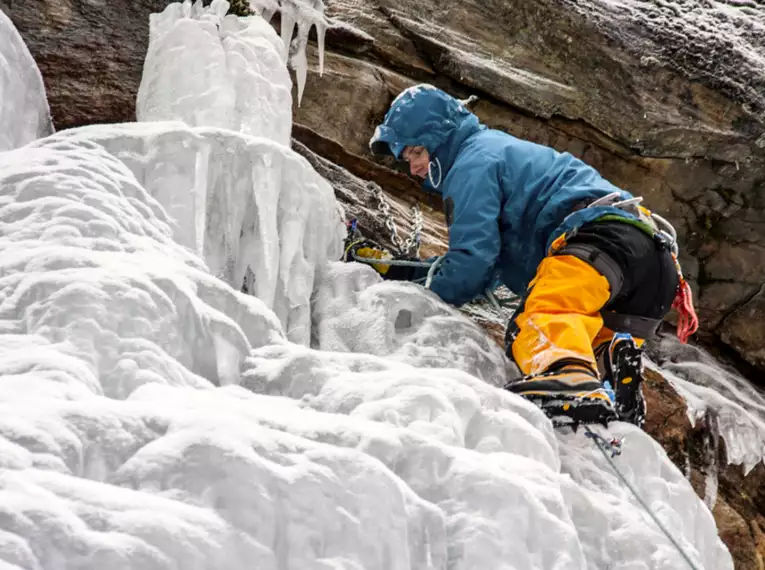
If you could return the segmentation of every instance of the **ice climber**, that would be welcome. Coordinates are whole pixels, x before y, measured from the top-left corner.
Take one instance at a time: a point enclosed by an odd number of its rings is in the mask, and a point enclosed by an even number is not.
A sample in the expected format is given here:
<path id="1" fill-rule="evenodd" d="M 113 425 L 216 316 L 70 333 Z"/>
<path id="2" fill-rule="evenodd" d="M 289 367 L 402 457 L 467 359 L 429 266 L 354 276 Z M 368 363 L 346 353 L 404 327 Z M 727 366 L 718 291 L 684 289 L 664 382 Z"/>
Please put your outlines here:
<path id="1" fill-rule="evenodd" d="M 681 340 L 696 330 L 697 322 L 690 299 L 690 291 L 680 272 L 673 235 L 629 193 L 609 183 L 597 171 L 574 156 L 488 128 L 461 101 L 432 86 L 423 84 L 407 89 L 396 98 L 369 143 L 373 154 L 388 154 L 408 164 L 411 174 L 423 179 L 423 189 L 442 195 L 449 232 L 449 247 L 429 287 L 449 304 L 460 306 L 501 282 L 523 299 L 508 325 L 505 338 L 506 353 L 524 374 L 506 387 L 538 404 L 553 418 L 579 424 L 620 419 L 642 425 L 644 410 L 641 388 L 641 345 L 652 336 L 673 305 L 680 309 Z"/>

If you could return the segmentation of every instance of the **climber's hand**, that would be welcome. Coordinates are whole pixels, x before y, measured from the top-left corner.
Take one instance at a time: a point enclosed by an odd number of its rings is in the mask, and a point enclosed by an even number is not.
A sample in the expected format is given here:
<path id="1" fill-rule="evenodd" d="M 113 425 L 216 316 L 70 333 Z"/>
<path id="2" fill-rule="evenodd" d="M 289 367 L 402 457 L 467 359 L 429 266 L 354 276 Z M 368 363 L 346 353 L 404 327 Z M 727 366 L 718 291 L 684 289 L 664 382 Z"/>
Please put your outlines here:
<path id="1" fill-rule="evenodd" d="M 427 274 L 427 269 L 409 266 L 392 265 L 384 262 L 391 261 L 420 261 L 419 258 L 405 255 L 395 255 L 373 242 L 366 240 L 360 240 L 346 248 L 345 261 L 355 261 L 368 264 L 380 274 L 385 280 L 410 281 L 423 277 Z M 374 263 L 374 260 L 379 260 L 383 263 Z"/>
<path id="2" fill-rule="evenodd" d="M 384 276 L 391 267 L 387 264 L 379 264 L 368 261 L 376 259 L 383 260 L 388 260 L 393 259 L 393 254 L 366 241 L 362 241 L 350 247 L 346 254 L 346 261 L 357 261 L 368 264 L 374 268 L 377 272 Z"/>
<path id="3" fill-rule="evenodd" d="M 391 253 L 385 250 L 376 248 L 368 245 L 363 245 L 355 250 L 357 256 L 368 259 L 379 259 L 384 260 L 393 259 L 394 257 Z"/>

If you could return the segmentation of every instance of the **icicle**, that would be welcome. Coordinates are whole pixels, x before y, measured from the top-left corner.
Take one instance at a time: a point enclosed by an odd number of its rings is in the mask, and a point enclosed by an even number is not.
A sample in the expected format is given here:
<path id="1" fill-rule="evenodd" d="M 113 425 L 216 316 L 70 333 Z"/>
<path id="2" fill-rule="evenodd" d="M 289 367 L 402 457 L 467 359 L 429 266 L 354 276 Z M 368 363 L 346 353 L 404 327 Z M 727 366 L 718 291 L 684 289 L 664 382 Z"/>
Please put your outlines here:
<path id="1" fill-rule="evenodd" d="M 315 10 L 314 23 L 316 27 L 319 56 L 319 72 L 320 76 L 323 76 L 324 61 L 325 37 L 327 26 L 326 20 L 324 16 L 324 8 L 323 0 L 313 0 L 313 9 Z"/>
<path id="2" fill-rule="evenodd" d="M 285 0 L 281 8 L 281 37 L 284 44 L 284 51 L 285 59 L 289 58 L 289 48 L 297 21 L 297 9 L 292 0 Z"/>
<path id="3" fill-rule="evenodd" d="M 306 50 L 308 39 L 308 30 L 310 30 L 310 23 L 300 22 L 298 28 L 298 36 L 296 40 L 296 49 L 292 59 L 293 66 L 296 73 L 298 88 L 298 108 L 300 106 L 307 77 L 307 61 Z"/>
<path id="4" fill-rule="evenodd" d="M 281 37 L 284 47 L 284 54 L 295 70 L 298 87 L 298 107 L 301 101 L 307 77 L 307 61 L 306 50 L 311 28 L 316 25 L 319 59 L 319 74 L 323 76 L 325 49 L 325 38 L 328 25 L 324 14 L 325 8 L 323 0 L 249 0 L 250 8 L 269 22 L 277 10 L 281 12 Z M 294 46 L 292 41 L 296 26 L 298 31 Z"/>
<path id="5" fill-rule="evenodd" d="M 278 0 L 249 0 L 250 9 L 255 13 L 260 15 L 269 24 L 273 16 L 279 9 L 279 4 Z"/>
<path id="6" fill-rule="evenodd" d="M 316 24 L 317 35 L 319 56 L 319 72 L 320 76 L 323 76 L 324 62 L 325 35 L 327 27 L 324 21 L 317 21 Z"/>
<path id="7" fill-rule="evenodd" d="M 719 484 L 719 473 L 718 460 L 720 433 L 717 414 L 714 410 L 707 410 L 706 419 L 708 427 L 708 431 L 704 438 L 703 446 L 704 458 L 705 465 L 702 470 L 705 475 L 705 489 L 704 502 L 710 510 L 713 510 L 717 500 Z"/>

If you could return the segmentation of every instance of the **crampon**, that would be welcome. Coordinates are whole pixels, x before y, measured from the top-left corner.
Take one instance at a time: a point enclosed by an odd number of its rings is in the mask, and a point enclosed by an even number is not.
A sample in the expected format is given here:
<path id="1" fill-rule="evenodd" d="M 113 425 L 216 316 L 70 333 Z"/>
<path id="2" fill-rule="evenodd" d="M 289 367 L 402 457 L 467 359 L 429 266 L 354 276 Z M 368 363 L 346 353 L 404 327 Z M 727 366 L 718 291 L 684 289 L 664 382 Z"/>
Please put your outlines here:
<path id="1" fill-rule="evenodd" d="M 505 389 L 515 393 L 532 402 L 545 412 L 555 427 L 570 427 L 575 430 L 582 424 L 599 424 L 607 427 L 609 422 L 618 419 L 613 402 L 613 393 L 604 388 L 595 370 L 589 365 L 580 361 L 567 361 L 559 364 L 544 372 L 526 376 L 505 385 Z"/>
<path id="2" fill-rule="evenodd" d="M 631 335 L 624 333 L 617 333 L 609 344 L 602 346 L 596 353 L 604 379 L 604 384 L 613 386 L 616 413 L 620 421 L 631 423 L 641 428 L 645 422 L 646 412 L 646 407 L 642 389 L 643 377 L 642 352 L 635 342 Z"/>
<path id="3" fill-rule="evenodd" d="M 523 394 L 524 398 L 538 406 L 550 418 L 555 428 L 562 428 L 567 427 L 576 432 L 580 425 L 598 424 L 608 428 L 609 422 L 619 420 L 612 403 L 605 390 L 599 390 L 599 397 L 593 398 L 593 393 L 585 394 Z"/>

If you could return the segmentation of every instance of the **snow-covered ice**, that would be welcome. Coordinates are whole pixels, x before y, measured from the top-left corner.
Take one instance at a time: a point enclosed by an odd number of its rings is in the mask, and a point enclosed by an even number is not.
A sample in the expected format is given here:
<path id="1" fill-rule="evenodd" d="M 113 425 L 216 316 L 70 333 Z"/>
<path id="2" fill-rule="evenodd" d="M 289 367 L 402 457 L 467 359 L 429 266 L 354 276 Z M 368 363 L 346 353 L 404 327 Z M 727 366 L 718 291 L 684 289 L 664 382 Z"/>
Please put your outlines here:
<path id="1" fill-rule="evenodd" d="M 201 50 L 187 74 L 185 91 L 167 95 L 156 87 L 146 102 L 164 100 L 149 123 L 84 127 L 63 132 L 0 154 L 0 566 L 15 569 L 342 569 L 675 570 L 687 564 L 586 437 L 555 432 L 539 408 L 500 388 L 508 363 L 499 347 L 465 316 L 412 284 L 384 283 L 369 267 L 338 263 L 343 229 L 329 185 L 275 135 L 283 130 L 283 114 L 255 137 L 244 122 L 223 127 L 206 111 L 217 103 L 208 71 L 219 53 Z M 625 437 L 625 452 L 614 461 L 701 569 L 728 570 L 734 568 L 710 512 L 656 442 L 633 426 L 616 424 L 610 434 Z M 187 42 L 192 46 L 216 7 L 174 31 L 173 48 L 155 50 L 149 76 Z M 262 75 L 263 98 L 280 84 Z M 237 100 L 246 83 L 218 93 Z"/>
<path id="2" fill-rule="evenodd" d="M 328 261 L 341 258 L 345 228 L 339 215 L 331 186 L 314 171 L 303 157 L 269 138 L 256 138 L 226 130 L 199 127 L 190 128 L 181 123 L 145 123 L 84 127 L 63 132 L 38 142 L 33 146 L 87 147 L 97 143 L 125 166 L 136 183 L 164 206 L 175 242 L 202 257 L 208 272 L 238 290 L 244 285 L 275 312 L 290 340 L 308 345 L 311 335 L 311 298 L 316 294 Z"/>
<path id="3" fill-rule="evenodd" d="M 50 134 L 53 130 L 42 77 L 39 70 L 21 36 L 7 15 L 0 8 L 0 151 L 10 150 L 21 146 L 37 138 Z"/>
<path id="4" fill-rule="evenodd" d="M 689 419 L 693 422 L 705 417 L 712 417 L 720 436 L 725 443 L 726 456 L 729 464 L 742 465 L 746 474 L 765 458 L 765 394 L 750 382 L 733 371 L 724 369 L 702 348 L 682 344 L 671 338 L 664 338 L 660 348 L 663 358 L 661 364 L 662 373 L 683 396 L 688 405 Z"/>
<path id="5" fill-rule="evenodd" d="M 314 300 L 314 345 L 324 350 L 372 354 L 424 367 L 438 367 L 445 362 L 495 385 L 502 385 L 510 373 L 514 374 L 515 370 L 490 338 L 467 317 L 445 304 L 435 295 L 414 284 L 391 282 L 379 283 L 379 276 L 371 267 L 337 262 L 329 266 Z"/>

